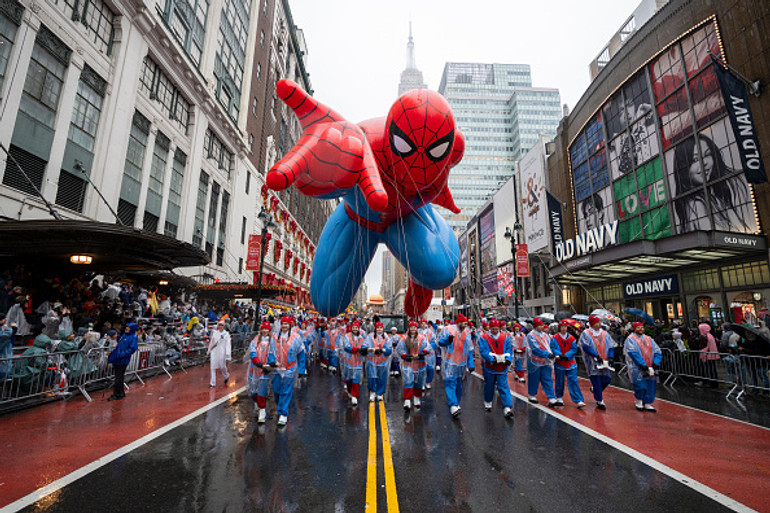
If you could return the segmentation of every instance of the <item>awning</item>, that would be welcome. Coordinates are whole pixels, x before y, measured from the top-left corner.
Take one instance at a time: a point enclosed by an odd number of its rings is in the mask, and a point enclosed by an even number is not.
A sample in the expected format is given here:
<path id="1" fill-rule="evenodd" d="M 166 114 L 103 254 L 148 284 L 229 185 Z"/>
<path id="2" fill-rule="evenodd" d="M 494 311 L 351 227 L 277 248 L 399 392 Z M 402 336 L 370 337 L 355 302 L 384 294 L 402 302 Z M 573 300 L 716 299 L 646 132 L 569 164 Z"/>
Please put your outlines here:
<path id="1" fill-rule="evenodd" d="M 58 272 L 66 271 L 77 272 L 100 272 L 120 270 L 131 271 L 164 269 L 169 270 L 180 267 L 207 265 L 210 260 L 207 254 L 199 248 L 171 237 L 120 225 L 93 221 L 61 220 L 33 220 L 29 221 L 0 221 L 0 259 L 4 264 L 23 263 Z M 91 264 L 77 265 L 70 262 L 71 255 L 84 255 L 92 257 Z"/>
<path id="2" fill-rule="evenodd" d="M 608 248 L 602 251 L 560 263 L 550 269 L 551 274 L 562 284 L 576 284 L 599 283 L 646 275 L 677 272 L 683 268 L 730 259 L 767 254 L 767 243 L 764 236 L 700 231 L 652 241 L 642 240 Z"/>

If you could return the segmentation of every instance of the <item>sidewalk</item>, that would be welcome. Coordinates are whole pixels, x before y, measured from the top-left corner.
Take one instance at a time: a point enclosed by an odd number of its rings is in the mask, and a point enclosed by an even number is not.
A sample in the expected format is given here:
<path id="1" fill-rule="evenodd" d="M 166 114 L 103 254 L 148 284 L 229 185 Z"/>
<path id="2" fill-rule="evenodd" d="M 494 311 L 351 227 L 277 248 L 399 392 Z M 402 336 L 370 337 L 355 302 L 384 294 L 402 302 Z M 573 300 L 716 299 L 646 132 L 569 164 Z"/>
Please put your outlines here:
<path id="1" fill-rule="evenodd" d="M 111 391 L 93 393 L 93 403 L 87 402 L 82 396 L 0 416 L 0 433 L 4 434 L 0 452 L 0 508 L 100 458 L 233 392 L 246 385 L 246 366 L 242 364 L 231 364 L 228 386 L 223 385 L 221 374 L 217 375 L 218 387 L 209 388 L 210 371 L 208 364 L 187 368 L 187 373 L 175 372 L 172 379 L 162 374 L 146 381 L 144 386 L 135 380 L 123 401 L 107 402 Z"/>

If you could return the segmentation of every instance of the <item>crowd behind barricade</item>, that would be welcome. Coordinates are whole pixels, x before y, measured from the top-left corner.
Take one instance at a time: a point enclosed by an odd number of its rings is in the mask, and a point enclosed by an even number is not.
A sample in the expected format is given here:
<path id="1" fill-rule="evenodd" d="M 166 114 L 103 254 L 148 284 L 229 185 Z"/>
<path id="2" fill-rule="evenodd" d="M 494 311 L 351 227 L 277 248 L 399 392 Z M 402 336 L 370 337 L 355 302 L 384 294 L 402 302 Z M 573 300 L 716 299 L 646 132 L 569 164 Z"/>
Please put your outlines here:
<path id="1" fill-rule="evenodd" d="M 0 405 L 19 402 L 31 397 L 49 396 L 55 393 L 66 395 L 77 387 L 84 391 L 88 383 L 115 384 L 115 400 L 123 397 L 123 373 L 141 379 L 140 373 L 153 369 L 160 372 L 190 364 L 203 363 L 209 352 L 210 333 L 213 321 L 224 320 L 224 327 L 232 336 L 231 352 L 242 353 L 250 341 L 255 308 L 226 302 L 219 304 L 198 300 L 194 294 L 171 297 L 156 290 L 99 277 L 64 280 L 58 278 L 36 279 L 22 265 L 0 273 Z"/>

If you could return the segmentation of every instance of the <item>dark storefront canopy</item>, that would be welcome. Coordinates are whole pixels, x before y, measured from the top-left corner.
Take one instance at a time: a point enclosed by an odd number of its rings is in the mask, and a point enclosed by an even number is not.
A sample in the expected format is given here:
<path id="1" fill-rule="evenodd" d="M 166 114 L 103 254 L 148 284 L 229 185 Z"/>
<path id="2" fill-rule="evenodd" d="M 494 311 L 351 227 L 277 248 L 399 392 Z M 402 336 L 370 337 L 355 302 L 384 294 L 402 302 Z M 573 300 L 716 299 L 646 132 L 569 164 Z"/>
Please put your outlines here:
<path id="1" fill-rule="evenodd" d="M 552 274 L 561 284 L 578 284 L 599 283 L 661 273 L 674 273 L 685 268 L 702 265 L 714 264 L 718 261 L 767 254 L 766 238 L 762 236 L 700 231 L 657 240 L 642 240 L 611 247 L 602 251 L 558 264 L 550 270 Z"/>
<path id="2" fill-rule="evenodd" d="M 0 263 L 8 266 L 22 263 L 59 272 L 65 270 L 76 272 L 141 271 L 205 265 L 210 261 L 208 255 L 199 248 L 171 237 L 120 225 L 90 221 L 64 220 L 0 221 Z M 70 259 L 74 254 L 92 257 L 91 264 L 72 264 Z"/>

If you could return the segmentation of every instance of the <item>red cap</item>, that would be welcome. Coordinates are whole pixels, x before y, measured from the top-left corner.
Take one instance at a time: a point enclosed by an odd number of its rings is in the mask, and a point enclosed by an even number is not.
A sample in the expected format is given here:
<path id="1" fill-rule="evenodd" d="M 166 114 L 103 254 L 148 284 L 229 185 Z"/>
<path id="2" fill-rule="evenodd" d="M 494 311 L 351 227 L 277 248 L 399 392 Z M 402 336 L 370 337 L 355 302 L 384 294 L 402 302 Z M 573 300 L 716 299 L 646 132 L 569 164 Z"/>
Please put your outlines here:
<path id="1" fill-rule="evenodd" d="M 536 328 L 540 326 L 544 326 L 545 324 L 545 322 L 541 319 L 536 317 L 535 319 L 534 317 L 533 324 L 535 328 Z"/>
<path id="2" fill-rule="evenodd" d="M 638 327 L 644 327 L 644 324 L 641 322 L 635 322 L 632 324 L 632 328 L 635 330 Z"/>
<path id="3" fill-rule="evenodd" d="M 268 322 L 264 321 L 260 326 L 260 329 L 268 329 L 268 330 L 272 329 L 272 325 Z"/>
<path id="4" fill-rule="evenodd" d="M 281 319 L 281 324 L 287 323 L 285 324 L 291 324 L 292 322 L 292 318 L 288 316 L 286 316 Z"/>
<path id="5" fill-rule="evenodd" d="M 589 326 L 592 326 L 597 323 L 601 323 L 601 319 L 599 317 L 591 315 L 588 320 Z"/>
<path id="6" fill-rule="evenodd" d="M 361 325 L 359 321 L 354 321 L 351 326 L 352 329 L 352 327 L 356 327 L 360 328 Z"/>
<path id="7" fill-rule="evenodd" d="M 500 321 L 496 319 L 493 319 L 489 321 L 489 326 L 490 328 L 494 327 L 498 327 L 498 329 L 501 325 Z"/>
<path id="8" fill-rule="evenodd" d="M 482 321 L 482 327 L 486 329 L 491 326 L 491 323 L 486 321 Z"/>
<path id="9" fill-rule="evenodd" d="M 410 327 L 414 326 L 415 327 L 419 327 L 417 322 L 413 320 L 411 321 L 409 321 L 408 326 Z"/>
<path id="10" fill-rule="evenodd" d="M 384 327 L 383 323 L 379 322 L 376 322 L 375 324 L 375 328 L 384 328 Z"/>
<path id="11" fill-rule="evenodd" d="M 459 314 L 456 319 L 456 323 L 458 324 L 461 322 L 467 322 L 467 318 L 462 314 Z"/>
<path id="12" fill-rule="evenodd" d="M 519 327 L 517 328 L 521 329 L 521 325 L 518 323 L 513 323 L 512 327 L 515 328 Z"/>
<path id="13" fill-rule="evenodd" d="M 569 327 L 570 325 L 570 323 L 565 319 L 559 321 L 558 326 L 565 326 Z"/>
<path id="14" fill-rule="evenodd" d="M 449 319 L 444 319 L 444 323 L 445 325 L 450 324 L 451 324 L 451 320 Z"/>

